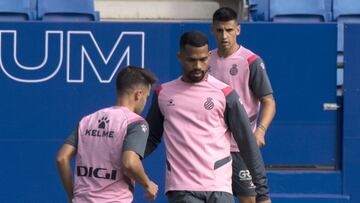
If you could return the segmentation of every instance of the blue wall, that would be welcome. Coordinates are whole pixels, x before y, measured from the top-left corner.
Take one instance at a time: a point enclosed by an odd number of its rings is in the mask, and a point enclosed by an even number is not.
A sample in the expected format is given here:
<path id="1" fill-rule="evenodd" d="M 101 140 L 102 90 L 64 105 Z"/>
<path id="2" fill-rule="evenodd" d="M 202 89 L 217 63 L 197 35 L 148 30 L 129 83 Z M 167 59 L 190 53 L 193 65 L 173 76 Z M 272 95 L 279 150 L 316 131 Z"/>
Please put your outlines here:
<path id="1" fill-rule="evenodd" d="M 343 163 L 344 193 L 349 194 L 359 194 L 360 188 L 359 182 L 360 178 L 359 170 L 360 166 L 360 160 L 358 156 L 360 153 L 360 104 L 359 106 L 360 98 L 360 59 L 359 55 L 360 51 L 360 42 L 359 38 L 360 34 L 360 25 L 350 24 L 345 25 L 344 60 L 344 109 L 343 150 Z M 360 195 L 351 195 L 351 202 L 360 202 Z"/>
<path id="2" fill-rule="evenodd" d="M 55 156 L 63 141 L 72 130 L 81 117 L 99 108 L 112 105 L 115 99 L 113 74 L 120 68 L 129 63 L 150 68 L 159 78 L 163 82 L 176 78 L 181 74 L 179 65 L 175 57 L 178 47 L 178 40 L 182 32 L 189 30 L 200 30 L 210 35 L 210 25 L 205 23 L 12 23 L 0 23 L 0 85 L 4 92 L 0 101 L 1 123 L 0 148 L 2 156 L 0 202 L 65 202 L 65 196 L 55 166 Z M 267 146 L 263 151 L 266 164 L 278 166 L 311 166 L 316 165 L 336 167 L 339 161 L 339 138 L 336 132 L 336 112 L 323 110 L 322 103 L 336 101 L 336 24 L 243 24 L 240 39 L 244 45 L 263 57 L 274 89 L 277 102 L 278 112 L 267 136 Z M 283 173 L 273 172 L 269 174 L 272 194 L 280 200 L 283 193 L 328 193 L 340 196 L 344 194 L 354 194 L 359 188 L 343 190 L 342 180 L 343 172 L 340 170 L 329 173 L 325 172 L 319 176 L 313 173 Z M 162 145 L 157 151 L 144 161 L 145 167 L 160 185 L 160 190 L 164 191 L 164 146 Z M 291 179 L 302 180 L 303 176 L 315 180 L 312 184 L 320 186 L 307 188 L 308 180 L 297 182 L 298 186 L 293 186 Z M 313 191 L 322 186 L 323 179 L 330 179 L 327 183 L 333 185 L 327 190 Z M 141 188 L 137 187 L 136 203 L 144 202 Z M 166 202 L 165 196 L 161 194 L 156 202 Z M 356 170 L 360 168 L 356 163 L 354 168 L 344 168 L 348 170 Z M 209 44 L 214 47 L 212 38 Z"/>

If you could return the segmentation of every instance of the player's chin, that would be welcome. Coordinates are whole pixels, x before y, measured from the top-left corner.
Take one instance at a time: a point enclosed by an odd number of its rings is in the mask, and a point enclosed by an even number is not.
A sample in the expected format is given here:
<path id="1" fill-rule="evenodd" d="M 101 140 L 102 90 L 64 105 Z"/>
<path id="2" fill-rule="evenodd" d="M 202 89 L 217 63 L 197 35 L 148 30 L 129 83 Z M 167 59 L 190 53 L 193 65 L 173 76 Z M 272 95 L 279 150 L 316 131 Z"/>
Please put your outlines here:
<path id="1" fill-rule="evenodd" d="M 194 83 L 201 82 L 204 78 L 205 74 L 200 74 L 202 75 L 192 75 L 189 77 L 190 81 Z"/>
<path id="2" fill-rule="evenodd" d="M 229 42 L 222 42 L 224 43 L 220 43 L 220 47 L 224 48 L 225 49 L 229 48 L 231 45 Z"/>

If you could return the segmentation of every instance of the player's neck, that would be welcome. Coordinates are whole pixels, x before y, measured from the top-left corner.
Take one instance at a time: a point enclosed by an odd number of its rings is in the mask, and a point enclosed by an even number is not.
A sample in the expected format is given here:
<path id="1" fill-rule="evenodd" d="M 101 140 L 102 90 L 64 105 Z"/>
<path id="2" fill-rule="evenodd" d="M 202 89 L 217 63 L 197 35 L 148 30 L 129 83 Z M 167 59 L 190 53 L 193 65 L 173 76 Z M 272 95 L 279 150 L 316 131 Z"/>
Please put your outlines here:
<path id="1" fill-rule="evenodd" d="M 115 105 L 118 106 L 120 106 L 125 107 L 134 112 L 135 111 L 135 107 L 134 102 L 130 100 L 131 99 L 125 96 L 122 97 L 119 97 L 117 100 Z"/>
<path id="2" fill-rule="evenodd" d="M 235 45 L 228 49 L 222 49 L 218 48 L 218 55 L 222 58 L 226 58 L 235 53 L 240 47 L 240 45 L 239 44 L 235 44 Z"/>

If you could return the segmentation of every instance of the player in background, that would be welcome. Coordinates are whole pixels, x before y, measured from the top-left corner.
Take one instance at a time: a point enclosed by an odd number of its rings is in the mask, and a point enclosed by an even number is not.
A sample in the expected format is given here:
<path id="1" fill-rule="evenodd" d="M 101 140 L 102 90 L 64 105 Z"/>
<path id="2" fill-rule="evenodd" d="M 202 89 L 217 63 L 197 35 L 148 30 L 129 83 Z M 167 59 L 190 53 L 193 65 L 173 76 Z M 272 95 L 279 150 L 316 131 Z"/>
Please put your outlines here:
<path id="1" fill-rule="evenodd" d="M 237 43 L 237 37 L 240 33 L 240 26 L 237 21 L 237 13 L 230 8 L 224 7 L 219 9 L 213 14 L 212 33 L 216 41 L 217 49 L 211 51 L 211 56 L 209 62 L 209 73 L 216 78 L 229 85 L 236 90 L 243 103 L 245 109 L 248 115 L 259 147 L 265 146 L 265 134 L 275 114 L 275 101 L 273 97 L 273 91 L 262 60 L 261 58 L 243 46 Z M 267 194 L 263 192 L 257 195 L 251 179 L 252 177 L 248 175 L 249 171 L 240 155 L 238 146 L 234 140 L 231 147 L 233 160 L 233 188 L 234 195 L 237 195 L 240 203 L 253 203 L 258 202 L 267 203 L 272 202 Z M 264 188 L 268 187 L 266 184 Z"/>
<path id="2" fill-rule="evenodd" d="M 104 108 L 82 118 L 74 132 L 69 136 L 58 153 L 56 160 L 58 169 L 61 179 L 69 200 L 75 203 L 91 203 L 108 202 L 129 203 L 133 201 L 134 185 L 134 180 L 143 186 L 146 192 L 145 198 L 149 200 L 154 200 L 157 194 L 158 186 L 148 178 L 144 170 L 141 160 L 144 154 L 149 131 L 147 122 L 139 115 L 142 111 L 149 95 L 151 87 L 156 81 L 155 77 L 148 71 L 142 68 L 132 66 L 128 66 L 121 70 L 117 76 L 116 82 L 117 98 L 115 106 Z M 70 161 L 75 155 L 76 159 L 74 174 L 75 178 L 73 183 Z"/>
<path id="3" fill-rule="evenodd" d="M 208 75 L 208 65 L 209 53 L 207 36 L 200 32 L 194 31 L 182 34 L 180 41 L 180 50 L 176 55 L 182 66 L 183 74 L 177 79 L 163 84 L 156 89 L 149 112 L 146 118 L 149 124 L 150 132 L 145 155 L 150 154 L 159 144 L 163 135 L 166 149 L 166 182 L 165 186 L 166 194 L 170 203 L 188 202 L 193 203 L 234 203 L 231 185 L 231 176 L 232 170 L 230 149 L 231 135 L 235 138 L 237 145 L 242 149 L 241 153 L 253 177 L 256 186 L 263 186 L 267 181 L 263 161 L 247 116 L 236 92 L 228 85 Z"/>

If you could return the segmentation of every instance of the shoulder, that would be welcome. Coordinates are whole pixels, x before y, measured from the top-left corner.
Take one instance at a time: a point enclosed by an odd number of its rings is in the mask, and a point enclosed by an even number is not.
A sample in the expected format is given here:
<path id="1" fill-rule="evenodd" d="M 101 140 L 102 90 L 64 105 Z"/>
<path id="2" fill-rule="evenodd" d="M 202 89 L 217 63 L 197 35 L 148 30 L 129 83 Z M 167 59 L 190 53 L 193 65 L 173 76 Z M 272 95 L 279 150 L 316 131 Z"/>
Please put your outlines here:
<path id="1" fill-rule="evenodd" d="M 224 95 L 225 97 L 230 94 L 233 90 L 234 89 L 230 86 L 226 84 L 221 81 L 210 75 L 208 75 L 208 80 L 207 80 L 209 84 L 219 91 L 221 91 Z"/>
<path id="2" fill-rule="evenodd" d="M 126 108 L 123 107 L 121 108 L 125 115 L 127 120 L 128 125 L 129 124 L 140 121 L 144 121 L 144 118 L 137 114 L 133 112 Z"/>
<path id="3" fill-rule="evenodd" d="M 167 89 L 172 88 L 177 86 L 178 82 L 179 79 L 177 79 L 170 81 L 159 85 L 155 88 L 155 92 L 158 96 L 159 95 L 161 91 L 162 93 L 164 89 Z"/>
<path id="4" fill-rule="evenodd" d="M 91 118 L 96 117 L 101 114 L 102 114 L 110 109 L 110 107 L 106 107 L 108 108 L 103 108 L 96 111 L 87 115 L 83 116 L 80 121 L 81 122 L 85 122 L 90 120 Z"/>
<path id="5" fill-rule="evenodd" d="M 253 64 L 255 61 L 260 60 L 261 60 L 260 56 L 252 51 L 243 46 L 241 46 L 240 54 L 246 59 L 249 65 Z"/>

